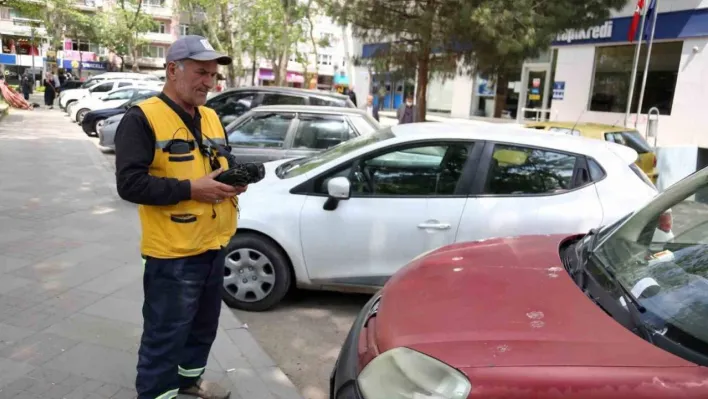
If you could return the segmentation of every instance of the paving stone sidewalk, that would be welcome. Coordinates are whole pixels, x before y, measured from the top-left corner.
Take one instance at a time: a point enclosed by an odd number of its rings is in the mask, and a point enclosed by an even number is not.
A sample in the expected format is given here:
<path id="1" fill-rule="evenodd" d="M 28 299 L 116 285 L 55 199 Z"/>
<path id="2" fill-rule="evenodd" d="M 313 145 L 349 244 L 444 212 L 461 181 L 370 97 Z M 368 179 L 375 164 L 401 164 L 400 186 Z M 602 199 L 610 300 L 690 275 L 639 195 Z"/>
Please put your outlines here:
<path id="1" fill-rule="evenodd" d="M 141 332 L 142 266 L 138 248 L 139 226 L 135 206 L 120 200 L 116 193 L 111 165 L 82 131 L 58 110 L 37 109 L 33 111 L 12 111 L 0 121 L 0 399 L 32 399 L 133 398 L 138 343 Z M 205 377 L 231 387 L 233 399 L 301 398 L 294 386 L 261 348 L 247 329 L 225 306 Z"/>

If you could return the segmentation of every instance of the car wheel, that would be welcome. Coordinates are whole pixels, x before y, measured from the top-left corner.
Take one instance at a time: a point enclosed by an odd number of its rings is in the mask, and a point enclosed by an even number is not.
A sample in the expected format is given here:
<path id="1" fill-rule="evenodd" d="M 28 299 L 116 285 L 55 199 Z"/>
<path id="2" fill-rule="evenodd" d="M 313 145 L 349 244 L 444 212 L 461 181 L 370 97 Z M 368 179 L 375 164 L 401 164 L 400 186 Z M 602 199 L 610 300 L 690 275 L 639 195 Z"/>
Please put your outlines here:
<path id="1" fill-rule="evenodd" d="M 291 275 L 289 262 L 280 248 L 271 239 L 252 233 L 237 233 L 231 240 L 225 251 L 226 252 L 223 288 L 222 292 L 224 301 L 228 306 L 242 310 L 258 312 L 268 310 L 278 304 L 288 292 L 291 282 Z"/>
<path id="2" fill-rule="evenodd" d="M 88 112 L 91 112 L 87 109 L 81 109 L 77 112 L 76 121 L 80 124 L 81 124 L 85 116 Z"/>
<path id="3" fill-rule="evenodd" d="M 93 132 L 94 132 L 93 134 L 97 136 L 98 134 L 99 128 L 103 127 L 103 126 L 105 123 L 105 118 L 101 118 L 96 120 L 94 125 Z"/>
<path id="4" fill-rule="evenodd" d="M 71 108 L 76 101 L 77 100 L 73 100 L 68 102 L 67 103 L 66 107 L 65 109 L 68 117 L 69 116 L 71 115 Z"/>

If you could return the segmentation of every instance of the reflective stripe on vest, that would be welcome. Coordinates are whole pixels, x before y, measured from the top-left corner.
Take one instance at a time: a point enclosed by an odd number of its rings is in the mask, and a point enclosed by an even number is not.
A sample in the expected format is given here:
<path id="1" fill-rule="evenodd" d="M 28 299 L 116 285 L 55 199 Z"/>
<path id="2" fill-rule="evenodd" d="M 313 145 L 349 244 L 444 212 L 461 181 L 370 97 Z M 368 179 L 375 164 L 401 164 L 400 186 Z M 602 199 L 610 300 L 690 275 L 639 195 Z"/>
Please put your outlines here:
<path id="1" fill-rule="evenodd" d="M 139 212 L 142 228 L 141 251 L 143 255 L 157 258 L 168 259 L 196 255 L 212 249 L 218 249 L 228 244 L 236 229 L 236 207 L 233 201 L 224 201 L 218 204 L 211 204 L 188 200 L 175 205 L 163 206 L 139 205 Z M 195 180 L 212 172 L 209 157 L 202 154 L 194 137 L 177 113 L 156 96 L 142 102 L 138 105 L 144 113 L 155 135 L 156 144 L 154 158 L 149 170 L 149 174 L 156 177 L 175 178 L 181 180 Z M 201 118 L 201 131 L 203 135 L 210 138 L 218 145 L 226 144 L 223 127 L 216 113 L 211 108 L 199 107 Z M 224 170 L 229 169 L 226 158 L 217 156 L 219 163 Z M 204 146 L 211 148 L 209 141 L 204 139 Z M 174 141 L 179 141 L 184 145 L 175 145 Z"/>

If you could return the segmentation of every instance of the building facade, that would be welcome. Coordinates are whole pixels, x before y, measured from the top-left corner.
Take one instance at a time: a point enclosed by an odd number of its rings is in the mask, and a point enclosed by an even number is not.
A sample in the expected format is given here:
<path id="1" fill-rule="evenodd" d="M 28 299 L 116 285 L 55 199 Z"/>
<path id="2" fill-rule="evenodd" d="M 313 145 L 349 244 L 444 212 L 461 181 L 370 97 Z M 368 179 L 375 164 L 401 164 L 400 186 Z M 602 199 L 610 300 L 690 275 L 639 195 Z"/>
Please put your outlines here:
<path id="1" fill-rule="evenodd" d="M 637 116 L 639 93 L 646 62 L 646 43 L 640 54 L 629 125 L 645 133 L 648 109 L 655 107 L 659 113 L 657 146 L 691 145 L 708 148 L 708 136 L 705 132 L 708 115 L 703 109 L 703 100 L 708 92 L 708 0 L 665 0 L 659 2 L 654 41 L 648 67 L 646 86 L 641 113 Z M 557 57 L 554 69 L 553 92 L 548 98 L 551 119 L 616 124 L 624 124 L 634 53 L 636 45 L 628 43 L 627 38 L 634 5 L 629 3 L 623 10 L 601 25 L 582 31 L 562 32 L 553 44 Z"/>

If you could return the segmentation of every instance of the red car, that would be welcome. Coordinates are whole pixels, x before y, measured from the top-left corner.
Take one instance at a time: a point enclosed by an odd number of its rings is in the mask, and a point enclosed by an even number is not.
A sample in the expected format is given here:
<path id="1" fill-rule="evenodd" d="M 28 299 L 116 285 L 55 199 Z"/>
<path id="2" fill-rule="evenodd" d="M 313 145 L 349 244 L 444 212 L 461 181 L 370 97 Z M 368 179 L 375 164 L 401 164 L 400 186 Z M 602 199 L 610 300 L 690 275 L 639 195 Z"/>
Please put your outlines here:
<path id="1" fill-rule="evenodd" d="M 363 309 L 347 337 L 331 377 L 331 399 L 396 399 L 400 398 L 471 399 L 615 399 L 708 398 L 708 280 L 708 168 L 692 174 L 659 195 L 645 207 L 610 226 L 584 235 L 514 237 L 451 245 L 420 256 L 397 273 Z M 653 231 L 671 208 L 674 238 L 667 242 L 652 242 Z"/>

